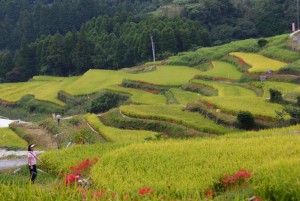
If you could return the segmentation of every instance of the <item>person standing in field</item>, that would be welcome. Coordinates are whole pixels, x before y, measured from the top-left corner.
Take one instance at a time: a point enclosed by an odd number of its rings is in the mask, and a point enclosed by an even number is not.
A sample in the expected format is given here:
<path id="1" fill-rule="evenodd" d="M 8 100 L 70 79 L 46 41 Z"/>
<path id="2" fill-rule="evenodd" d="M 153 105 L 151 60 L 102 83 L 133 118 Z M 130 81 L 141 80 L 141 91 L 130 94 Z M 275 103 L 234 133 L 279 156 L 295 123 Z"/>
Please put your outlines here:
<path id="1" fill-rule="evenodd" d="M 34 183 L 37 177 L 37 171 L 36 164 L 36 160 L 40 160 L 38 161 L 43 162 L 37 157 L 37 153 L 34 150 L 35 144 L 29 144 L 28 149 L 28 163 L 30 174 L 30 179 L 32 183 Z"/>
<path id="2" fill-rule="evenodd" d="M 56 116 L 57 122 L 59 127 L 60 123 L 61 115 L 58 113 Z"/>

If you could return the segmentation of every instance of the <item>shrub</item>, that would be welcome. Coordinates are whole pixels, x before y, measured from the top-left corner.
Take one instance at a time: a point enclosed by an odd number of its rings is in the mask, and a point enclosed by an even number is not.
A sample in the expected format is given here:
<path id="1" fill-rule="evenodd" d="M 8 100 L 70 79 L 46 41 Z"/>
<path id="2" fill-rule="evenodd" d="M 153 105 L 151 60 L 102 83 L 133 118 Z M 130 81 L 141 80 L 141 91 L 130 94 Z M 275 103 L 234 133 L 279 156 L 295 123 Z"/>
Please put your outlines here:
<path id="1" fill-rule="evenodd" d="M 248 130 L 252 129 L 254 126 L 255 120 L 254 122 L 254 117 L 251 112 L 247 111 L 240 111 L 237 116 L 238 123 L 240 128 Z"/>
<path id="2" fill-rule="evenodd" d="M 76 143 L 77 144 L 83 144 L 90 143 L 94 143 L 95 140 L 92 134 L 91 135 L 91 131 L 86 128 L 81 128 L 80 130 L 75 132 L 71 135 L 72 139 L 72 141 Z"/>
<path id="3" fill-rule="evenodd" d="M 257 42 L 257 43 L 259 47 L 263 47 L 269 42 L 265 39 L 259 39 Z"/>
<path id="4" fill-rule="evenodd" d="M 283 101 L 282 95 L 280 91 L 273 89 L 269 89 L 270 95 L 270 102 L 278 103 L 282 103 Z"/>
<path id="5" fill-rule="evenodd" d="M 95 98 L 92 102 L 91 109 L 90 107 L 90 112 L 94 113 L 98 113 L 105 112 L 112 108 L 120 106 L 120 105 L 128 99 L 128 96 L 118 94 L 118 93 L 107 92 L 103 92 L 99 97 Z"/>

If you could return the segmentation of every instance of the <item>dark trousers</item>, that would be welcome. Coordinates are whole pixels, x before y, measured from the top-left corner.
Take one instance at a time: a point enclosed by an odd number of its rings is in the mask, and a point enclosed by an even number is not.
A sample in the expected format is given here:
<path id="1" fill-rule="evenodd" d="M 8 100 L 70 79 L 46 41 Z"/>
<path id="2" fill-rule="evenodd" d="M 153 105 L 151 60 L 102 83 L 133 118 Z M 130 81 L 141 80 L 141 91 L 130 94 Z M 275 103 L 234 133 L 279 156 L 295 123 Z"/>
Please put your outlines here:
<path id="1" fill-rule="evenodd" d="M 35 181 L 37 176 L 37 172 L 36 165 L 31 166 L 33 167 L 31 170 L 30 166 L 28 166 L 30 171 L 30 178 L 33 184 Z"/>

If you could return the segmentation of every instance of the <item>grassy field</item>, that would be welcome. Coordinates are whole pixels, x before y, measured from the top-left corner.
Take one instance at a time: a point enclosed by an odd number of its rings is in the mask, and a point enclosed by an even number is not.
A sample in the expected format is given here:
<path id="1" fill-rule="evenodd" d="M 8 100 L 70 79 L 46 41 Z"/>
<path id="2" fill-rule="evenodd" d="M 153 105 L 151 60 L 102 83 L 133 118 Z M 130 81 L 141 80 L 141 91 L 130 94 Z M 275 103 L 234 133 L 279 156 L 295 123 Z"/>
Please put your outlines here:
<path id="1" fill-rule="evenodd" d="M 237 80 L 241 78 L 242 73 L 238 71 L 234 65 L 225 62 L 217 61 L 212 61 L 213 69 L 205 72 L 202 72 L 201 75 L 211 76 L 216 77 L 220 77 L 229 78 Z"/>
<path id="2" fill-rule="evenodd" d="M 177 123 L 185 126 L 190 127 L 205 133 L 222 134 L 233 131 L 235 130 L 218 125 L 209 119 L 201 115 L 196 113 L 182 111 L 185 109 L 181 106 L 172 105 L 166 106 L 150 105 L 152 106 L 138 105 L 130 105 L 128 106 L 121 106 L 120 110 L 122 113 L 131 117 L 140 118 L 150 119 L 163 120 Z"/>
<path id="3" fill-rule="evenodd" d="M 193 81 L 192 79 L 192 83 L 196 83 L 208 85 L 213 87 L 217 89 L 218 91 L 218 95 L 219 97 L 228 96 L 241 96 L 246 97 L 250 96 L 251 97 L 255 97 L 256 95 L 254 91 L 244 88 L 245 87 L 235 86 L 233 85 L 220 82 L 205 81 L 201 80 L 194 79 Z"/>
<path id="4" fill-rule="evenodd" d="M 28 148 L 27 147 L 27 142 L 19 137 L 19 136 L 10 129 L 8 128 L 0 128 L 0 147 L 16 147 L 24 149 Z"/>
<path id="5" fill-rule="evenodd" d="M 274 71 L 278 70 L 283 67 L 289 64 L 283 62 L 271 59 L 268 58 L 261 55 L 251 53 L 235 52 L 231 52 L 230 55 L 233 56 L 243 59 L 246 63 L 252 66 L 253 67 L 248 70 L 250 72 L 264 72 L 268 70 L 272 70 Z"/>

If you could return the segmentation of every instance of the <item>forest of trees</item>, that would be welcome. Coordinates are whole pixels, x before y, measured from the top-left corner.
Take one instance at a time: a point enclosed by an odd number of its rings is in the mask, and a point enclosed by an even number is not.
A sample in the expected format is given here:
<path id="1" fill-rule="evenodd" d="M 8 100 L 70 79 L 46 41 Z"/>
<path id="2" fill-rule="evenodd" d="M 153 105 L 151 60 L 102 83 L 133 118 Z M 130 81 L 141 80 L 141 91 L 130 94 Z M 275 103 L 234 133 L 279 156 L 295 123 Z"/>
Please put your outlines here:
<path id="1" fill-rule="evenodd" d="M 79 75 L 91 68 L 108 69 L 116 69 L 137 65 L 152 58 L 150 36 L 153 35 L 158 59 L 163 59 L 180 52 L 207 46 L 222 44 L 228 42 L 247 38 L 271 36 L 289 32 L 291 23 L 296 21 L 296 8 L 294 0 L 187 0 L 175 5 L 181 8 L 181 13 L 171 17 L 165 12 L 156 13 L 166 4 L 170 5 L 174 0 L 41 0 L 0 0 L 0 82 L 7 82 L 26 81 L 34 75 L 41 74 L 62 76 Z"/>

